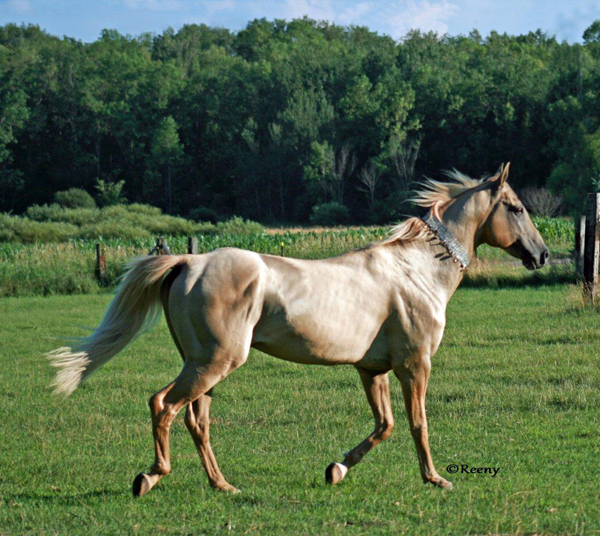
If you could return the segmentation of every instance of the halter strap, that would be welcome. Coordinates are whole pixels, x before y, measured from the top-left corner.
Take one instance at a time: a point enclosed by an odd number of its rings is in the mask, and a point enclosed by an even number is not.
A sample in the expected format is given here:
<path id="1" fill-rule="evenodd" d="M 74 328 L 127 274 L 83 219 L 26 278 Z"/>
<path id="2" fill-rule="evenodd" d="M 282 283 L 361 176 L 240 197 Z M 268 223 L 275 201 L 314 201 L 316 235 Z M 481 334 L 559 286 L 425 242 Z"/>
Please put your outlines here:
<path id="1" fill-rule="evenodd" d="M 466 271 L 470 263 L 470 259 L 466 250 L 463 246 L 457 239 L 430 210 L 424 218 L 423 216 L 422 220 L 432 233 L 435 234 L 442 244 L 444 246 L 455 263 L 459 263 L 462 271 Z"/>

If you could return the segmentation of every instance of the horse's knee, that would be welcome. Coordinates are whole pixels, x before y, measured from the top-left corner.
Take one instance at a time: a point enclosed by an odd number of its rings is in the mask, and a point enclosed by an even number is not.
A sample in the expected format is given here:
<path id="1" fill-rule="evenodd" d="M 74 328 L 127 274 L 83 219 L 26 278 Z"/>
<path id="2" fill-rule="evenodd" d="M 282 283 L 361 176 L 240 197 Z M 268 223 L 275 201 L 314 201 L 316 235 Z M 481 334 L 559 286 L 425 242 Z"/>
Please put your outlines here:
<path id="1" fill-rule="evenodd" d="M 393 371 L 400 381 L 402 385 L 409 384 L 415 381 L 419 381 L 423 379 L 428 380 L 431 370 L 431 364 L 430 355 L 425 352 L 418 352 L 410 357 L 394 363 L 393 366 Z"/>

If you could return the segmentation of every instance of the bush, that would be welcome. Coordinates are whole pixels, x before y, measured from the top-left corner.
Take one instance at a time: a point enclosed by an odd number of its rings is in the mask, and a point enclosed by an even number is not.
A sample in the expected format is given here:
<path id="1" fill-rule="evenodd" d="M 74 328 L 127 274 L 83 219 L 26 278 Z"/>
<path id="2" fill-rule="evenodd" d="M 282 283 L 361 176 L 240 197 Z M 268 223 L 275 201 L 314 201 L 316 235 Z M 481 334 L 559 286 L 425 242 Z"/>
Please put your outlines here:
<path id="1" fill-rule="evenodd" d="M 222 234 L 250 235 L 251 234 L 260 234 L 264 233 L 265 229 L 260 223 L 249 220 L 245 220 L 237 215 L 226 221 L 218 223 L 216 227 L 217 231 Z"/>
<path id="2" fill-rule="evenodd" d="M 62 242 L 67 240 L 77 232 L 77 227 L 73 225 L 65 223 L 49 222 L 40 222 L 21 217 L 2 214 L 0 217 L 0 236 L 3 241 L 10 241 L 26 243 Z"/>
<path id="3" fill-rule="evenodd" d="M 114 220 L 108 220 L 88 225 L 81 227 L 75 235 L 79 238 L 86 239 L 106 239 L 119 238 L 125 240 L 147 239 L 152 237 L 152 234 L 142 227 L 138 227 L 122 221 Z"/>
<path id="4" fill-rule="evenodd" d="M 160 210 L 153 207 L 147 207 L 143 205 L 136 205 L 132 211 L 130 205 L 119 205 L 102 208 L 102 221 L 114 221 L 144 229 L 154 235 L 188 235 L 194 232 L 196 225 L 194 222 L 178 217 L 162 214 Z"/>
<path id="5" fill-rule="evenodd" d="M 207 207 L 203 207 L 201 206 L 190 211 L 188 217 L 193 220 L 199 222 L 203 222 L 218 223 L 219 219 L 218 213 L 214 210 Z"/>
<path id="6" fill-rule="evenodd" d="M 23 218 L 0 213 L 0 242 L 32 243 L 37 242 L 65 242 L 72 238 L 93 239 L 102 239 L 144 240 L 153 236 L 178 236 L 211 235 L 217 234 L 217 227 L 211 223 L 205 222 L 199 223 L 179 217 L 164 215 L 159 208 L 141 204 L 111 206 L 100 209 L 70 209 L 54 204 L 41 206 L 34 205 L 28 208 Z M 221 231 L 239 234 L 246 234 L 264 230 L 261 225 L 253 222 L 246 222 L 239 218 L 223 224 Z"/>
<path id="7" fill-rule="evenodd" d="M 194 224 L 194 234 L 199 235 L 216 235 L 218 231 L 217 230 L 217 226 L 209 222 L 202 222 Z"/>
<path id="8" fill-rule="evenodd" d="M 551 191 L 546 188 L 525 188 L 519 194 L 520 198 L 529 211 L 538 216 L 543 217 L 551 217 L 557 215 L 560 211 L 563 200 L 560 195 L 554 195 Z"/>
<path id="9" fill-rule="evenodd" d="M 96 203 L 90 194 L 84 190 L 79 188 L 72 188 L 68 190 L 57 192 L 54 197 L 54 202 L 62 207 L 75 209 L 78 208 L 91 209 L 96 208 Z"/>
<path id="10" fill-rule="evenodd" d="M 105 181 L 97 178 L 96 182 L 97 198 L 99 205 L 103 207 L 123 204 L 127 202 L 127 200 L 123 192 L 125 181 L 123 180 L 116 182 Z"/>
<path id="11" fill-rule="evenodd" d="M 381 225 L 388 225 L 403 219 L 401 209 L 397 208 L 402 204 L 393 204 L 380 200 L 375 200 L 369 209 L 368 214 L 368 220 L 370 224 Z"/>
<path id="12" fill-rule="evenodd" d="M 336 202 L 323 204 L 314 206 L 310 218 L 310 223 L 317 225 L 341 225 L 347 223 L 349 220 L 349 211 L 345 206 Z"/>
<path id="13" fill-rule="evenodd" d="M 88 209 L 83 208 L 73 209 L 66 208 L 56 204 L 39 206 L 37 205 L 30 206 L 25 213 L 26 218 L 36 221 L 43 222 L 61 222 L 79 226 L 96 222 L 100 219 L 101 215 L 100 210 L 96 208 Z"/>
<path id="14" fill-rule="evenodd" d="M 160 208 L 145 204 L 133 203 L 125 206 L 129 213 L 142 214 L 150 216 L 161 216 L 162 212 Z"/>

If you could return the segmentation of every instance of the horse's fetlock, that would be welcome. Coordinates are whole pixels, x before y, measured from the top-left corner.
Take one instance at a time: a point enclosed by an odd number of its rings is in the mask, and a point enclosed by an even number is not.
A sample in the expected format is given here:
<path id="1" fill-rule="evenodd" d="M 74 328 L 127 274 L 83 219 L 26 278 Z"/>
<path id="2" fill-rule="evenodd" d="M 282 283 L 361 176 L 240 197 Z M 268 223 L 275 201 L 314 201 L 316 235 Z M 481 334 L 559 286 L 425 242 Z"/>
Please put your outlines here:
<path id="1" fill-rule="evenodd" d="M 160 462 L 158 463 L 153 465 L 150 470 L 151 473 L 163 476 L 169 475 L 171 471 L 171 467 L 170 463 L 164 462 Z"/>
<path id="2" fill-rule="evenodd" d="M 388 439 L 391 435 L 394 428 L 394 422 L 392 419 L 391 421 L 387 421 L 381 424 L 381 439 L 384 440 Z"/>

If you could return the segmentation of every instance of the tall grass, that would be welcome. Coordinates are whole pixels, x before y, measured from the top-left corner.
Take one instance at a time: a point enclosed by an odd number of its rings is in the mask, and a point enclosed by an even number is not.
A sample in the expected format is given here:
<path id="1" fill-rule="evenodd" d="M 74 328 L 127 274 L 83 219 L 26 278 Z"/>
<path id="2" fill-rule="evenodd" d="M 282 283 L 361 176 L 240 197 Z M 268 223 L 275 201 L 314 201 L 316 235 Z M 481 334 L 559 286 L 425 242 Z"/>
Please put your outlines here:
<path id="1" fill-rule="evenodd" d="M 154 244 L 154 239 L 149 235 L 140 237 L 112 238 L 101 241 L 106 248 L 107 272 L 100 284 L 95 277 L 95 244 L 99 241 L 88 239 L 72 239 L 66 243 L 54 244 L 24 244 L 4 243 L 0 245 L 0 296 L 27 296 L 97 292 L 102 288 L 115 286 L 126 262 L 133 257 L 148 254 Z M 265 232 L 239 234 L 202 234 L 198 236 L 198 252 L 203 253 L 222 247 L 236 247 L 267 254 L 280 255 L 282 250 L 285 256 L 312 259 L 330 257 L 363 246 L 382 237 L 382 229 L 361 229 L 360 230 L 312 232 L 285 232 L 281 234 L 269 234 Z M 187 253 L 187 236 L 167 236 L 166 240 L 172 253 Z"/>
<path id="2" fill-rule="evenodd" d="M 142 236 L 131 236 L 127 238 L 110 238 L 102 240 L 107 253 L 107 273 L 100 283 L 95 276 L 95 239 L 72 239 L 65 243 L 53 244 L 22 244 L 6 243 L 0 244 L 0 296 L 25 296 L 90 293 L 115 286 L 126 262 L 133 257 L 148 254 L 156 241 L 149 233 Z M 203 253 L 222 247 L 236 247 L 262 253 L 308 259 L 316 259 L 334 256 L 366 245 L 381 239 L 388 231 L 383 228 L 361 228 L 357 229 L 310 231 L 286 231 L 275 233 L 268 233 L 263 230 L 255 233 L 223 233 L 198 235 L 198 253 Z M 478 256 L 466 276 L 464 284 L 470 286 L 503 286 L 548 284 L 574 281 L 575 273 L 571 263 L 532 273 L 525 270 L 518 261 L 497 250 L 484 247 L 478 251 Z M 166 236 L 172 254 L 187 253 L 187 236 Z M 564 240 L 547 240 L 553 256 L 564 256 L 567 250 Z"/>
<path id="3" fill-rule="evenodd" d="M 152 248 L 158 235 L 166 238 L 172 253 L 187 253 L 187 236 L 197 236 L 199 254 L 223 247 L 236 247 L 262 253 L 309 259 L 316 259 L 334 256 L 380 240 L 387 235 L 389 229 L 381 227 L 267 231 L 262 225 L 237 217 L 216 224 L 194 221 L 163 214 L 159 208 L 137 204 L 106 207 L 69 209 L 56 204 L 30 207 L 23 217 L 0 214 L 0 296 L 26 296 L 98 292 L 102 288 L 115 286 L 126 260 L 136 256 L 147 254 Z M 484 247 L 479 250 L 478 258 L 466 278 L 466 284 L 474 286 L 489 285 L 502 286 L 525 283 L 531 284 L 574 280 L 573 266 L 565 266 L 538 274 L 526 274 L 523 268 L 506 262 L 508 257 L 499 251 Z M 534 222 L 549 245 L 553 256 L 569 256 L 574 238 L 572 220 L 553 218 L 534 218 Z M 95 246 L 97 242 L 104 243 L 107 251 L 107 273 L 100 283 L 95 278 Z"/>

